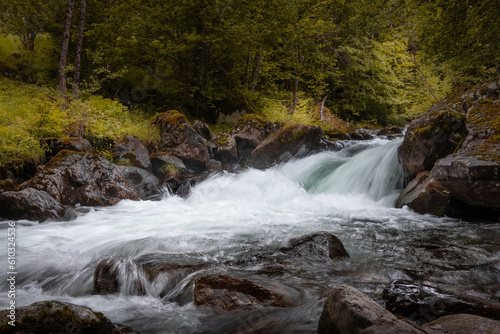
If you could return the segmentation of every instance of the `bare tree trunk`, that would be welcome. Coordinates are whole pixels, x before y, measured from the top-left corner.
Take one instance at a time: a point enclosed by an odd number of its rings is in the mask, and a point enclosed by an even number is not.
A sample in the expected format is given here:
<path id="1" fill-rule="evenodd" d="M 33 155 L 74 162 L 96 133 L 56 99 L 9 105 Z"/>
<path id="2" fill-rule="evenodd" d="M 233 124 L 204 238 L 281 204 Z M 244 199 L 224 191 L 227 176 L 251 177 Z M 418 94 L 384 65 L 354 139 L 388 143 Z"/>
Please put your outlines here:
<path id="1" fill-rule="evenodd" d="M 70 34 L 71 23 L 75 0 L 68 0 L 64 19 L 62 40 L 58 68 L 58 84 L 60 95 L 67 100 L 66 75 L 66 66 L 68 53 Z"/>
<path id="2" fill-rule="evenodd" d="M 80 13 L 79 26 L 77 46 L 76 52 L 75 65 L 73 84 L 73 97 L 75 100 L 79 98 L 79 87 L 80 79 L 81 59 L 82 55 L 83 37 L 85 21 L 86 9 L 86 0 L 81 0 L 81 9 Z"/>
<path id="3" fill-rule="evenodd" d="M 323 123 L 324 113 L 324 107 L 326 100 L 328 96 L 327 94 L 323 99 L 321 104 L 320 113 L 320 120 L 321 124 Z"/>
<path id="4" fill-rule="evenodd" d="M 255 62 L 255 66 L 253 72 L 252 82 L 251 86 L 250 91 L 253 94 L 257 85 L 260 75 L 260 71 L 262 63 L 262 46 L 260 46 L 256 56 Z"/>

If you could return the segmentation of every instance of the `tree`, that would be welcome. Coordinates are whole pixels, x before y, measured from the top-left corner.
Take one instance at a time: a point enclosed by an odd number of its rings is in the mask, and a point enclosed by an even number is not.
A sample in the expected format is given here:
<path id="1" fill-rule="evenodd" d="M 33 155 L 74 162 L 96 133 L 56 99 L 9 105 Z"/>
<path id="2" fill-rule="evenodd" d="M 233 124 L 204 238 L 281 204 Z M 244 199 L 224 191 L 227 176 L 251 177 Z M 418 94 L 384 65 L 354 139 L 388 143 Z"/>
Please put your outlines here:
<path id="1" fill-rule="evenodd" d="M 58 68 L 58 83 L 59 91 L 62 96 L 67 99 L 66 74 L 66 68 L 70 36 L 71 23 L 75 0 L 68 0 L 64 19 L 63 26 L 62 40 L 61 45 L 59 61 Z"/>
<path id="2" fill-rule="evenodd" d="M 36 0 L 32 1 L 24 0 L 0 0 L 0 26 L 3 26 L 4 30 L 8 32 L 19 36 L 25 50 L 33 51 L 35 46 L 35 40 L 38 35 L 43 32 L 47 24 L 57 16 L 61 6 L 61 1 L 57 0 Z"/>
<path id="3" fill-rule="evenodd" d="M 78 100 L 79 94 L 78 90 L 80 82 L 81 62 L 82 55 L 83 39 L 86 11 L 86 0 L 81 0 L 81 4 L 79 24 L 76 53 L 75 61 L 74 68 L 75 66 L 73 81 L 73 98 Z"/>

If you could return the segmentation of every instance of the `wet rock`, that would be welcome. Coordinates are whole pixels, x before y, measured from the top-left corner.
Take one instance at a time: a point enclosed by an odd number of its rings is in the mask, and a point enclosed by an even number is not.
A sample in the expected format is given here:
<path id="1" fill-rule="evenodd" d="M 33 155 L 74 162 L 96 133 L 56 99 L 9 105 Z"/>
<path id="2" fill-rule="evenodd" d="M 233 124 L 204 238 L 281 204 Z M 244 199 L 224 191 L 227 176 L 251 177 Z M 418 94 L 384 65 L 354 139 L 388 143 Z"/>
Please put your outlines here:
<path id="1" fill-rule="evenodd" d="M 16 308 L 15 313 L 15 327 L 8 324 L 10 312 L 8 309 L 0 311 L 0 332 L 8 334 L 9 333 L 75 333 L 90 334 L 99 333 L 103 334 L 128 333 L 138 333 L 130 328 L 122 325 L 115 325 L 101 313 L 92 311 L 91 309 L 86 307 L 57 301 L 42 301 L 23 307 Z"/>
<path id="2" fill-rule="evenodd" d="M 217 135 L 214 139 L 215 144 L 216 142 L 217 147 L 214 154 L 215 159 L 224 163 L 236 163 L 238 160 L 238 154 L 236 146 L 236 142 L 233 136 L 224 133 Z"/>
<path id="3" fill-rule="evenodd" d="M 160 152 L 151 155 L 150 158 L 152 165 L 153 174 L 162 182 L 165 182 L 172 179 L 179 179 L 183 175 L 189 173 L 185 165 L 182 160 L 176 157 L 169 153 L 165 152 Z"/>
<path id="4" fill-rule="evenodd" d="M 192 125 L 193 129 L 201 136 L 208 141 L 211 140 L 212 137 L 210 129 L 207 124 L 201 121 L 197 120 L 195 120 Z"/>
<path id="5" fill-rule="evenodd" d="M 368 129 L 357 129 L 352 133 L 350 135 L 351 139 L 354 140 L 370 140 L 375 138 L 375 136 L 373 134 L 372 130 Z"/>
<path id="6" fill-rule="evenodd" d="M 160 181 L 155 175 L 148 171 L 144 169 L 136 167 L 126 166 L 118 166 L 120 171 L 128 182 L 129 186 L 136 190 L 138 192 L 141 199 L 145 199 L 155 194 L 160 186 Z"/>
<path id="7" fill-rule="evenodd" d="M 454 196 L 469 205 L 494 209 L 500 209 L 500 164 L 500 98 L 483 103 L 475 103 L 467 112 L 467 126 L 469 133 L 461 149 L 454 154 L 437 161 L 430 175 L 435 178 Z"/>
<path id="8" fill-rule="evenodd" d="M 464 296 L 457 296 L 430 286 L 414 282 L 403 280 L 397 280 L 392 282 L 384 289 L 383 298 L 387 309 L 395 314 L 403 316 L 413 321 L 420 323 L 425 323 L 439 318 L 446 315 L 456 314 L 461 313 L 472 314 L 489 318 L 500 320 L 500 304 L 474 297 Z"/>
<path id="9" fill-rule="evenodd" d="M 114 162 L 120 165 L 129 165 L 145 169 L 151 171 L 152 167 L 149 157 L 149 151 L 139 138 L 133 135 L 128 134 L 130 135 L 126 135 L 116 142 L 112 149 L 111 153 Z"/>
<path id="10" fill-rule="evenodd" d="M 449 191 L 440 184 L 437 180 L 430 176 L 429 170 L 418 174 L 416 178 L 411 181 L 403 191 L 398 198 L 395 205 L 398 209 L 404 206 L 408 206 L 414 211 L 421 214 L 430 214 L 438 216 L 448 216 L 455 217 L 459 216 L 460 208 L 461 204 L 451 195 Z"/>
<path id="11" fill-rule="evenodd" d="M 128 184 L 118 167 L 100 156 L 86 153 L 63 150 L 59 153 L 46 164 L 44 169 L 40 170 L 33 179 L 28 182 L 27 186 L 40 190 L 46 191 L 62 204 L 67 205 L 102 206 L 113 205 L 124 199 L 139 200 L 139 194 L 132 188 Z"/>
<path id="12" fill-rule="evenodd" d="M 281 249 L 283 252 L 294 256 L 304 257 L 321 260 L 328 259 L 337 259 L 348 258 L 350 257 L 348 253 L 345 249 L 341 241 L 335 236 L 326 232 L 321 232 L 304 236 L 297 238 L 290 239 L 289 243 L 289 247 Z"/>
<path id="13" fill-rule="evenodd" d="M 341 286 L 334 289 L 329 295 L 326 301 L 319 322 L 317 334 L 371 333 L 376 334 L 412 334 L 423 333 L 404 321 L 399 319 L 362 293 L 354 288 L 349 286 Z"/>
<path id="14" fill-rule="evenodd" d="M 382 136 L 390 138 L 393 137 L 400 137 L 404 135 L 404 129 L 396 126 L 389 126 L 381 129 L 377 132 L 377 136 Z"/>
<path id="15" fill-rule="evenodd" d="M 127 259 L 106 259 L 99 262 L 94 272 L 94 293 L 102 295 L 111 294 L 121 292 L 131 295 L 146 295 L 146 290 L 145 286 L 147 281 L 144 274 L 140 269 L 135 262 Z"/>
<path id="16" fill-rule="evenodd" d="M 422 326 L 424 330 L 427 330 L 429 334 L 451 333 L 456 334 L 468 334 L 472 333 L 481 334 L 500 334 L 500 321 L 493 320 L 478 316 L 466 314 L 456 314 L 442 317 L 436 320 Z"/>
<path id="17" fill-rule="evenodd" d="M 153 119 L 152 124 L 160 129 L 161 133 L 161 140 L 159 146 L 160 151 L 168 152 L 181 159 L 188 168 L 199 171 L 206 170 L 207 161 L 209 160 L 209 155 L 206 140 L 195 131 L 184 115 L 177 111 L 171 110 L 157 116 Z"/>
<path id="18" fill-rule="evenodd" d="M 231 133 L 231 136 L 235 141 L 238 159 L 240 161 L 249 156 L 252 152 L 268 135 L 274 131 L 274 126 L 264 118 L 255 114 L 248 114 L 239 119 L 235 127 Z"/>
<path id="19" fill-rule="evenodd" d="M 256 283 L 244 278 L 237 278 L 222 274 L 213 274 L 200 278 L 196 279 L 194 291 L 194 303 L 198 306 L 204 305 L 209 306 L 214 309 L 217 313 L 230 311 L 238 308 L 267 307 L 288 307 L 288 302 L 284 297 Z"/>
<path id="20" fill-rule="evenodd" d="M 304 124 L 295 123 L 285 126 L 268 137 L 262 142 L 258 146 L 252 153 L 250 158 L 249 165 L 253 167 L 263 169 L 272 166 L 273 164 L 287 161 L 296 156 L 305 156 L 321 146 L 322 129 L 319 127 L 314 127 Z"/>
<path id="21" fill-rule="evenodd" d="M 48 147 L 49 151 L 46 152 L 46 159 L 49 160 L 63 150 L 67 150 L 79 152 L 94 153 L 92 146 L 88 140 L 80 137 L 74 137 L 70 138 L 44 138 L 40 140 L 40 144 L 42 147 L 46 145 Z"/>
<path id="22" fill-rule="evenodd" d="M 107 294 L 111 294 L 119 292 L 118 272 L 118 268 L 116 266 L 118 260 L 112 259 L 102 260 L 97 266 L 94 272 L 94 289 L 95 293 L 104 295 Z"/>
<path id="23" fill-rule="evenodd" d="M 0 194 L 0 217 L 7 219 L 13 219 L 18 220 L 23 219 L 43 222 L 49 219 L 60 220 L 70 219 L 70 215 L 66 211 L 64 207 L 47 192 L 38 190 L 31 188 L 27 188 L 20 191 L 7 191 Z"/>
<path id="24" fill-rule="evenodd" d="M 436 105 L 411 123 L 407 131 L 403 142 L 398 151 L 399 159 L 411 179 L 415 177 L 419 172 L 432 169 L 436 161 L 454 152 L 461 141 L 467 134 L 464 115 L 444 108 L 440 105 Z"/>

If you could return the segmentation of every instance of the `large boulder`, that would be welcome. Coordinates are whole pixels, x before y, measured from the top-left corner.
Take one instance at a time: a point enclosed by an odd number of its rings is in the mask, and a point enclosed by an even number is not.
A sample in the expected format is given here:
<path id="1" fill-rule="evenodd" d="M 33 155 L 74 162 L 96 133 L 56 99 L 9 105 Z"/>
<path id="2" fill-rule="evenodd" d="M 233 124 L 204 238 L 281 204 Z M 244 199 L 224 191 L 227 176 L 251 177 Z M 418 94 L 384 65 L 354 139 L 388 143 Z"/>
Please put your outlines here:
<path id="1" fill-rule="evenodd" d="M 201 136 L 208 141 L 209 141 L 212 139 L 212 135 L 209 127 L 207 124 L 199 120 L 195 120 L 192 125 L 193 129 Z"/>
<path id="2" fill-rule="evenodd" d="M 289 160 L 295 156 L 303 156 L 310 153 L 321 146 L 322 128 L 299 123 L 292 123 L 275 132 L 258 145 L 251 154 L 250 158 L 249 165 L 253 167 L 262 169 L 267 168 L 276 163 L 284 162 Z"/>
<path id="3" fill-rule="evenodd" d="M 88 153 L 78 152 L 63 150 L 48 162 L 43 169 L 38 172 L 27 184 L 26 186 L 45 191 L 54 197 L 56 200 L 65 205 L 104 206 L 113 205 L 124 199 L 139 200 L 139 194 L 132 188 L 129 185 L 117 166 L 100 156 Z"/>
<path id="4" fill-rule="evenodd" d="M 415 322 L 424 323 L 435 320 L 443 316 L 460 313 L 472 314 L 498 320 L 500 320 L 500 304 L 490 301 L 468 296 L 457 296 L 449 292 L 430 286 L 416 282 L 401 280 L 397 280 L 392 282 L 384 289 L 383 296 L 386 308 L 392 313 L 403 316 Z"/>
<path id="5" fill-rule="evenodd" d="M 319 321 L 318 334 L 353 334 L 357 333 L 384 334 L 419 334 L 423 333 L 404 321 L 399 319 L 362 293 L 354 288 L 349 286 L 341 286 L 334 289 L 329 295 L 326 301 Z"/>
<path id="6" fill-rule="evenodd" d="M 478 316 L 467 314 L 458 314 L 452 315 L 445 316 L 424 325 L 421 327 L 429 334 L 469 334 L 473 333 L 480 334 L 500 334 L 500 321 L 493 320 Z"/>
<path id="7" fill-rule="evenodd" d="M 235 127 L 232 131 L 231 136 L 234 140 L 236 147 L 238 158 L 240 160 L 248 157 L 257 146 L 270 134 L 274 131 L 274 126 L 264 118 L 255 114 L 247 114 L 239 119 Z"/>
<path id="8" fill-rule="evenodd" d="M 152 120 L 152 124 L 160 129 L 161 133 L 161 140 L 159 146 L 160 151 L 168 152 L 181 159 L 188 168 L 197 171 L 206 170 L 209 155 L 206 140 L 195 131 L 185 116 L 178 111 L 172 110 L 158 115 Z"/>
<path id="9" fill-rule="evenodd" d="M 33 220 L 42 222 L 48 219 L 61 220 L 69 218 L 69 216 L 64 207 L 47 192 L 31 188 L 27 188 L 20 191 L 7 191 L 0 194 L 0 217 L 7 219 L 13 219 L 18 220 L 20 219 Z"/>
<path id="10" fill-rule="evenodd" d="M 222 133 L 214 137 L 214 142 L 217 147 L 214 156 L 215 158 L 225 164 L 230 163 L 234 163 L 238 162 L 238 154 L 237 150 L 236 141 L 234 137 L 226 133 Z"/>
<path id="11" fill-rule="evenodd" d="M 467 130 L 465 122 L 465 115 L 448 109 L 440 104 L 437 104 L 428 111 L 413 121 L 408 128 L 403 143 L 398 149 L 399 159 L 411 179 L 415 177 L 419 172 L 432 169 L 436 161 L 454 152 L 459 144 L 467 134 Z"/>
<path id="12" fill-rule="evenodd" d="M 402 192 L 398 198 L 395 205 L 398 208 L 402 208 L 403 206 L 407 206 L 417 213 L 424 214 L 430 214 L 438 216 L 458 216 L 460 209 L 460 203 L 450 193 L 447 189 L 431 176 L 429 170 L 418 174 L 416 178 L 411 181 Z"/>
<path id="13" fill-rule="evenodd" d="M 151 171 L 152 167 L 149 157 L 149 151 L 139 138 L 133 135 L 128 134 L 130 135 L 126 135 L 116 142 L 112 149 L 111 153 L 114 162 L 120 165 L 129 165 L 145 169 Z"/>
<path id="14" fill-rule="evenodd" d="M 160 182 L 158 178 L 153 174 L 151 172 L 141 168 L 128 166 L 118 166 L 119 170 L 123 175 L 130 186 L 138 192 L 141 199 L 146 199 L 151 196 L 155 194 L 160 186 Z"/>
<path id="15" fill-rule="evenodd" d="M 288 247 L 281 249 L 281 251 L 287 254 L 300 257 L 305 257 L 309 259 L 323 260 L 328 259 L 338 259 L 349 258 L 349 254 L 345 249 L 341 241 L 335 236 L 326 232 L 319 232 L 316 233 L 296 238 L 290 239 Z"/>
<path id="16" fill-rule="evenodd" d="M 204 305 L 209 306 L 217 313 L 230 311 L 242 307 L 248 308 L 259 307 L 286 307 L 290 304 L 285 297 L 266 288 L 261 285 L 244 278 L 237 278 L 222 274 L 212 274 L 195 280 L 194 297 L 194 304 L 198 306 Z"/>
<path id="17" fill-rule="evenodd" d="M 47 160 L 49 160 L 62 150 L 68 150 L 72 151 L 81 152 L 94 153 L 91 143 L 86 139 L 79 137 L 71 137 L 69 138 L 44 138 L 40 140 L 41 147 L 47 146 L 48 150 L 45 155 Z"/>
<path id="18" fill-rule="evenodd" d="M 467 112 L 467 126 L 469 133 L 462 147 L 456 153 L 438 161 L 433 168 L 431 176 L 437 179 L 451 194 L 467 204 L 473 206 L 500 209 L 500 152 L 500 111 L 499 86 L 489 85 L 494 88 L 491 92 L 488 86 L 480 86 L 476 91 L 485 91 L 486 96 L 496 96 L 496 100 L 488 99 L 478 100 Z"/>
<path id="19" fill-rule="evenodd" d="M 0 332 L 5 334 L 12 333 L 70 333 L 93 334 L 98 333 L 102 334 L 133 333 L 137 332 L 123 325 L 114 324 L 100 312 L 95 312 L 89 308 L 82 306 L 56 301 L 42 301 L 23 307 L 19 307 L 15 309 L 14 314 L 8 309 L 0 311 Z M 8 324 L 15 319 L 15 326 Z"/>

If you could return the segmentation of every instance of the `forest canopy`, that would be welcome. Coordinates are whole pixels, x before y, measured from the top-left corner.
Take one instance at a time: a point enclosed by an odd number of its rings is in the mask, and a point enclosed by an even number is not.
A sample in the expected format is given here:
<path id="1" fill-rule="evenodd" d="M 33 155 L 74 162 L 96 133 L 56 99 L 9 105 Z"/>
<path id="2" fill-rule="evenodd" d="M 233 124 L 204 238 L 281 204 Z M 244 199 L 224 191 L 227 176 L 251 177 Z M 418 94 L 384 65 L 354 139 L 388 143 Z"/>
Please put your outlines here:
<path id="1" fill-rule="evenodd" d="M 178 109 L 188 115 L 215 124 L 219 115 L 241 110 L 259 113 L 266 108 L 285 109 L 291 116 L 304 103 L 312 107 L 323 104 L 341 118 L 356 123 L 389 124 L 403 124 L 453 89 L 467 86 L 499 74 L 500 51 L 500 7 L 495 0 L 424 0 L 355 1 L 335 0 L 155 0 L 148 1 L 78 0 L 14 1 L 0 0 L 0 66 L 17 79 L 29 83 L 57 88 L 59 76 L 63 75 L 69 87 L 79 87 L 81 99 L 89 98 L 93 94 L 120 101 L 126 105 L 152 114 L 169 109 Z M 61 64 L 61 47 L 67 34 L 67 59 Z M 69 26 L 64 26 L 71 6 Z"/>

